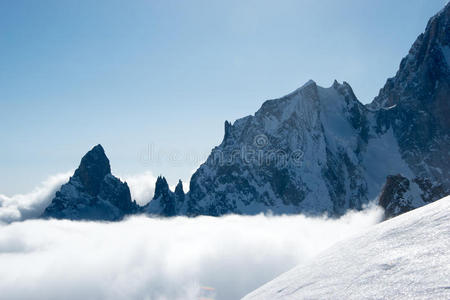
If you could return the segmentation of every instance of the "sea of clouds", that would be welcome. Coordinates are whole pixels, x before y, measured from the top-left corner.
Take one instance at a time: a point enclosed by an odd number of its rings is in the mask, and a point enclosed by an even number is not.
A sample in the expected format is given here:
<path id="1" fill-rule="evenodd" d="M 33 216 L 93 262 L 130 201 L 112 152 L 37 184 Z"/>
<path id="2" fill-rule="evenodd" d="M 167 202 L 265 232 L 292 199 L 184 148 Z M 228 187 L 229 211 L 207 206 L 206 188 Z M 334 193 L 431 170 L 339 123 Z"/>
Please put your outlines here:
<path id="1" fill-rule="evenodd" d="M 237 299 L 295 265 L 309 261 L 321 251 L 338 241 L 364 230 L 380 221 L 382 214 L 381 208 L 373 206 L 359 212 L 351 212 L 338 219 L 328 219 L 324 217 L 286 216 L 237 216 L 158 219 L 144 216 L 135 216 L 116 223 L 29 219 L 24 221 L 19 220 L 36 217 L 37 211 L 42 211 L 60 185 L 68 179 L 68 173 L 50 178 L 31 194 L 11 197 L 2 196 L 0 211 L 3 221 L 0 225 L 0 296 L 6 299 L 189 299 Z M 138 182 L 148 182 L 142 178 L 138 178 L 130 186 L 135 195 L 146 197 L 152 193 L 147 186 L 135 191 Z"/>

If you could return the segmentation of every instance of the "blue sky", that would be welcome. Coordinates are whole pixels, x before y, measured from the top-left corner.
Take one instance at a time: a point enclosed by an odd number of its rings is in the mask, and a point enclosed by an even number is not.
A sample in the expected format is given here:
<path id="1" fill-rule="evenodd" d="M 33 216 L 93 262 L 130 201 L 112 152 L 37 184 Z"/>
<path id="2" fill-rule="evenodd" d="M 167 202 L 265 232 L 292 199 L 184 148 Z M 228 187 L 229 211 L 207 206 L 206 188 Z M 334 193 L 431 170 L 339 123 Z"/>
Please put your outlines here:
<path id="1" fill-rule="evenodd" d="M 150 171 L 156 175 L 164 174 L 173 185 L 178 178 L 187 179 L 212 147 L 220 143 L 223 136 L 223 123 L 254 113 L 264 100 L 280 97 L 294 90 L 311 78 L 321 85 L 329 87 L 334 79 L 349 82 L 362 103 L 370 102 L 387 79 L 395 74 L 401 58 L 406 55 L 413 41 L 424 29 L 428 19 L 446 4 L 444 0 L 395 0 L 363 1 L 359 0 L 237 1 L 140 1 L 0 0 L 0 154 L 0 193 L 9 195 L 28 191 L 50 175 L 74 169 L 85 152 L 99 142 L 103 145 L 111 161 L 113 172 L 122 176 Z"/>

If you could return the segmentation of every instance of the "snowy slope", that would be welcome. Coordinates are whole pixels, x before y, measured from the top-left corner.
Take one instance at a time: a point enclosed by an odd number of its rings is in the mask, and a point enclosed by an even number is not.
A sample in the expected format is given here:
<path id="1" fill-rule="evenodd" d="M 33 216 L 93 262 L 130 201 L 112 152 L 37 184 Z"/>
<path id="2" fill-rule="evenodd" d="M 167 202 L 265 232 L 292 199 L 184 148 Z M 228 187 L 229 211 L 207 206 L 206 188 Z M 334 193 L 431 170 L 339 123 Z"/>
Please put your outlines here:
<path id="1" fill-rule="evenodd" d="M 191 178 L 188 210 L 188 214 L 205 214 L 218 215 L 230 213 L 249 214 L 271 211 L 275 213 L 321 213 L 341 214 L 350 208 L 360 209 L 363 204 L 376 197 L 376 193 L 368 196 L 364 165 L 360 162 L 364 160 L 362 147 L 367 143 L 366 109 L 355 97 L 349 85 L 336 82 L 329 88 L 323 88 L 310 81 L 302 87 L 282 98 L 266 101 L 255 114 L 225 125 L 225 134 L 223 142 L 213 150 L 209 158 Z M 377 183 L 381 187 L 387 174 L 382 170 Z M 395 147 L 391 147 L 390 151 L 395 153 Z"/>
<path id="2" fill-rule="evenodd" d="M 450 299 L 450 195 L 440 200 L 377 225 L 366 232 L 337 244 L 318 256 L 312 263 L 305 265 L 300 265 L 254 291 L 243 298 L 247 300 L 252 299 L 378 299 Z"/>

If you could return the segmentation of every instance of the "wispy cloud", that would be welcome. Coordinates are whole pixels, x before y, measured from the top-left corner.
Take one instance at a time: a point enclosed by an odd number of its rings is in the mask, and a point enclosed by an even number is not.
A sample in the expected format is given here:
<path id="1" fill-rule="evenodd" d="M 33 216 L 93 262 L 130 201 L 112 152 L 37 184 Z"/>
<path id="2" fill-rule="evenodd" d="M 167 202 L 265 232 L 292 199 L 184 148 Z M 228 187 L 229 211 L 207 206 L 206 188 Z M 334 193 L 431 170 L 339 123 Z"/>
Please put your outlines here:
<path id="1" fill-rule="evenodd" d="M 139 205 L 144 205 L 148 203 L 152 198 L 154 194 L 155 185 L 156 181 L 156 176 L 154 176 L 152 172 L 146 170 L 146 172 L 138 174 L 125 176 L 121 177 L 121 180 L 126 181 L 129 186 L 131 194 L 132 199 L 136 200 Z"/>
<path id="2" fill-rule="evenodd" d="M 51 201 L 55 195 L 55 193 L 63 183 L 67 182 L 73 171 L 59 174 L 50 177 L 43 182 L 29 193 L 21 194 L 17 194 L 12 196 L 8 196 L 0 194 L 0 222 L 8 222 L 18 221 L 31 218 L 39 217 Z"/>

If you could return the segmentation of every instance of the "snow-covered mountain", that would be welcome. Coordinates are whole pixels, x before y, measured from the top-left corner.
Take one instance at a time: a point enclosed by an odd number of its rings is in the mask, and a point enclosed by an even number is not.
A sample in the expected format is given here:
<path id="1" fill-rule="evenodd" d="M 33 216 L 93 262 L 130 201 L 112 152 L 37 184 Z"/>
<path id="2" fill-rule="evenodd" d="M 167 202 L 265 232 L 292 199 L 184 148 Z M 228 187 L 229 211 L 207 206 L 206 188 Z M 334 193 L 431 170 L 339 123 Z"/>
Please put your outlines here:
<path id="1" fill-rule="evenodd" d="M 348 209 L 360 209 L 362 205 L 377 197 L 388 175 L 400 172 L 409 176 L 414 176 L 402 156 L 392 129 L 381 133 L 377 132 L 376 121 L 377 113 L 369 110 L 357 100 L 349 84 L 336 82 L 329 88 L 320 87 L 311 80 L 301 88 L 282 98 L 265 102 L 255 114 L 236 121 L 233 125 L 225 122 L 225 136 L 222 143 L 213 150 L 209 158 L 192 177 L 190 185 L 187 213 L 219 215 L 229 213 L 238 213 L 249 214 L 270 211 L 277 213 L 307 213 L 320 214 L 324 212 L 337 215 L 342 214 Z M 385 162 L 380 166 L 380 158 Z"/>
<path id="2" fill-rule="evenodd" d="M 310 264 L 300 265 L 278 277 L 242 298 L 246 300 L 256 299 L 260 300 L 291 299 L 450 299 L 450 196 L 433 203 L 376 225 L 367 231 L 349 239 L 336 244 L 315 258 Z"/>
<path id="3" fill-rule="evenodd" d="M 371 104 L 364 106 L 356 98 L 349 84 L 334 82 L 330 88 L 319 87 L 312 81 L 287 96 L 278 99 L 266 101 L 255 114 L 238 120 L 232 124 L 226 122 L 223 142 L 213 150 L 206 162 L 192 175 L 186 209 L 178 213 L 218 215 L 229 213 L 251 214 L 269 211 L 276 213 L 326 213 L 340 215 L 350 208 L 360 209 L 362 205 L 377 198 L 380 192 L 389 217 L 436 200 L 450 193 L 450 120 L 449 116 L 450 90 L 450 3 L 445 8 L 429 21 L 425 33 L 420 35 L 408 54 L 402 61 L 395 77 L 388 80 L 385 86 Z M 390 179 L 398 175 L 406 180 L 401 182 Z"/>
<path id="4" fill-rule="evenodd" d="M 389 79 L 371 104 L 363 105 L 356 97 L 348 83 L 334 82 L 330 88 L 320 87 L 312 80 L 290 94 L 278 99 L 266 101 L 255 114 L 237 120 L 232 124 L 226 121 L 223 142 L 213 149 L 209 157 L 192 176 L 188 195 L 184 194 L 181 181 L 175 192 L 171 191 L 164 177 L 157 178 L 154 200 L 138 211 L 160 216 L 189 215 L 255 214 L 264 212 L 342 215 L 349 209 L 360 209 L 366 204 L 377 199 L 386 210 L 386 216 L 391 217 L 429 203 L 450 194 L 450 37 L 450 3 L 443 10 L 431 18 L 424 33 L 419 36 L 408 54 L 402 61 L 395 77 Z M 95 190 L 78 170 L 68 184 L 63 187 L 46 211 L 45 216 L 77 218 L 103 215 L 113 219 L 136 210 L 129 197 L 128 187 L 110 174 L 109 165 L 95 181 Z"/>
<path id="5" fill-rule="evenodd" d="M 50 204 L 45 210 L 43 216 L 45 218 L 71 219 L 74 220 L 107 220 L 112 221 L 119 220 L 128 214 L 137 212 L 138 207 L 135 202 L 131 200 L 130 191 L 127 182 L 123 183 L 111 174 L 110 164 L 101 145 L 97 145 L 84 156 L 74 174 L 69 180 L 69 182 L 61 186 L 55 197 Z"/>

